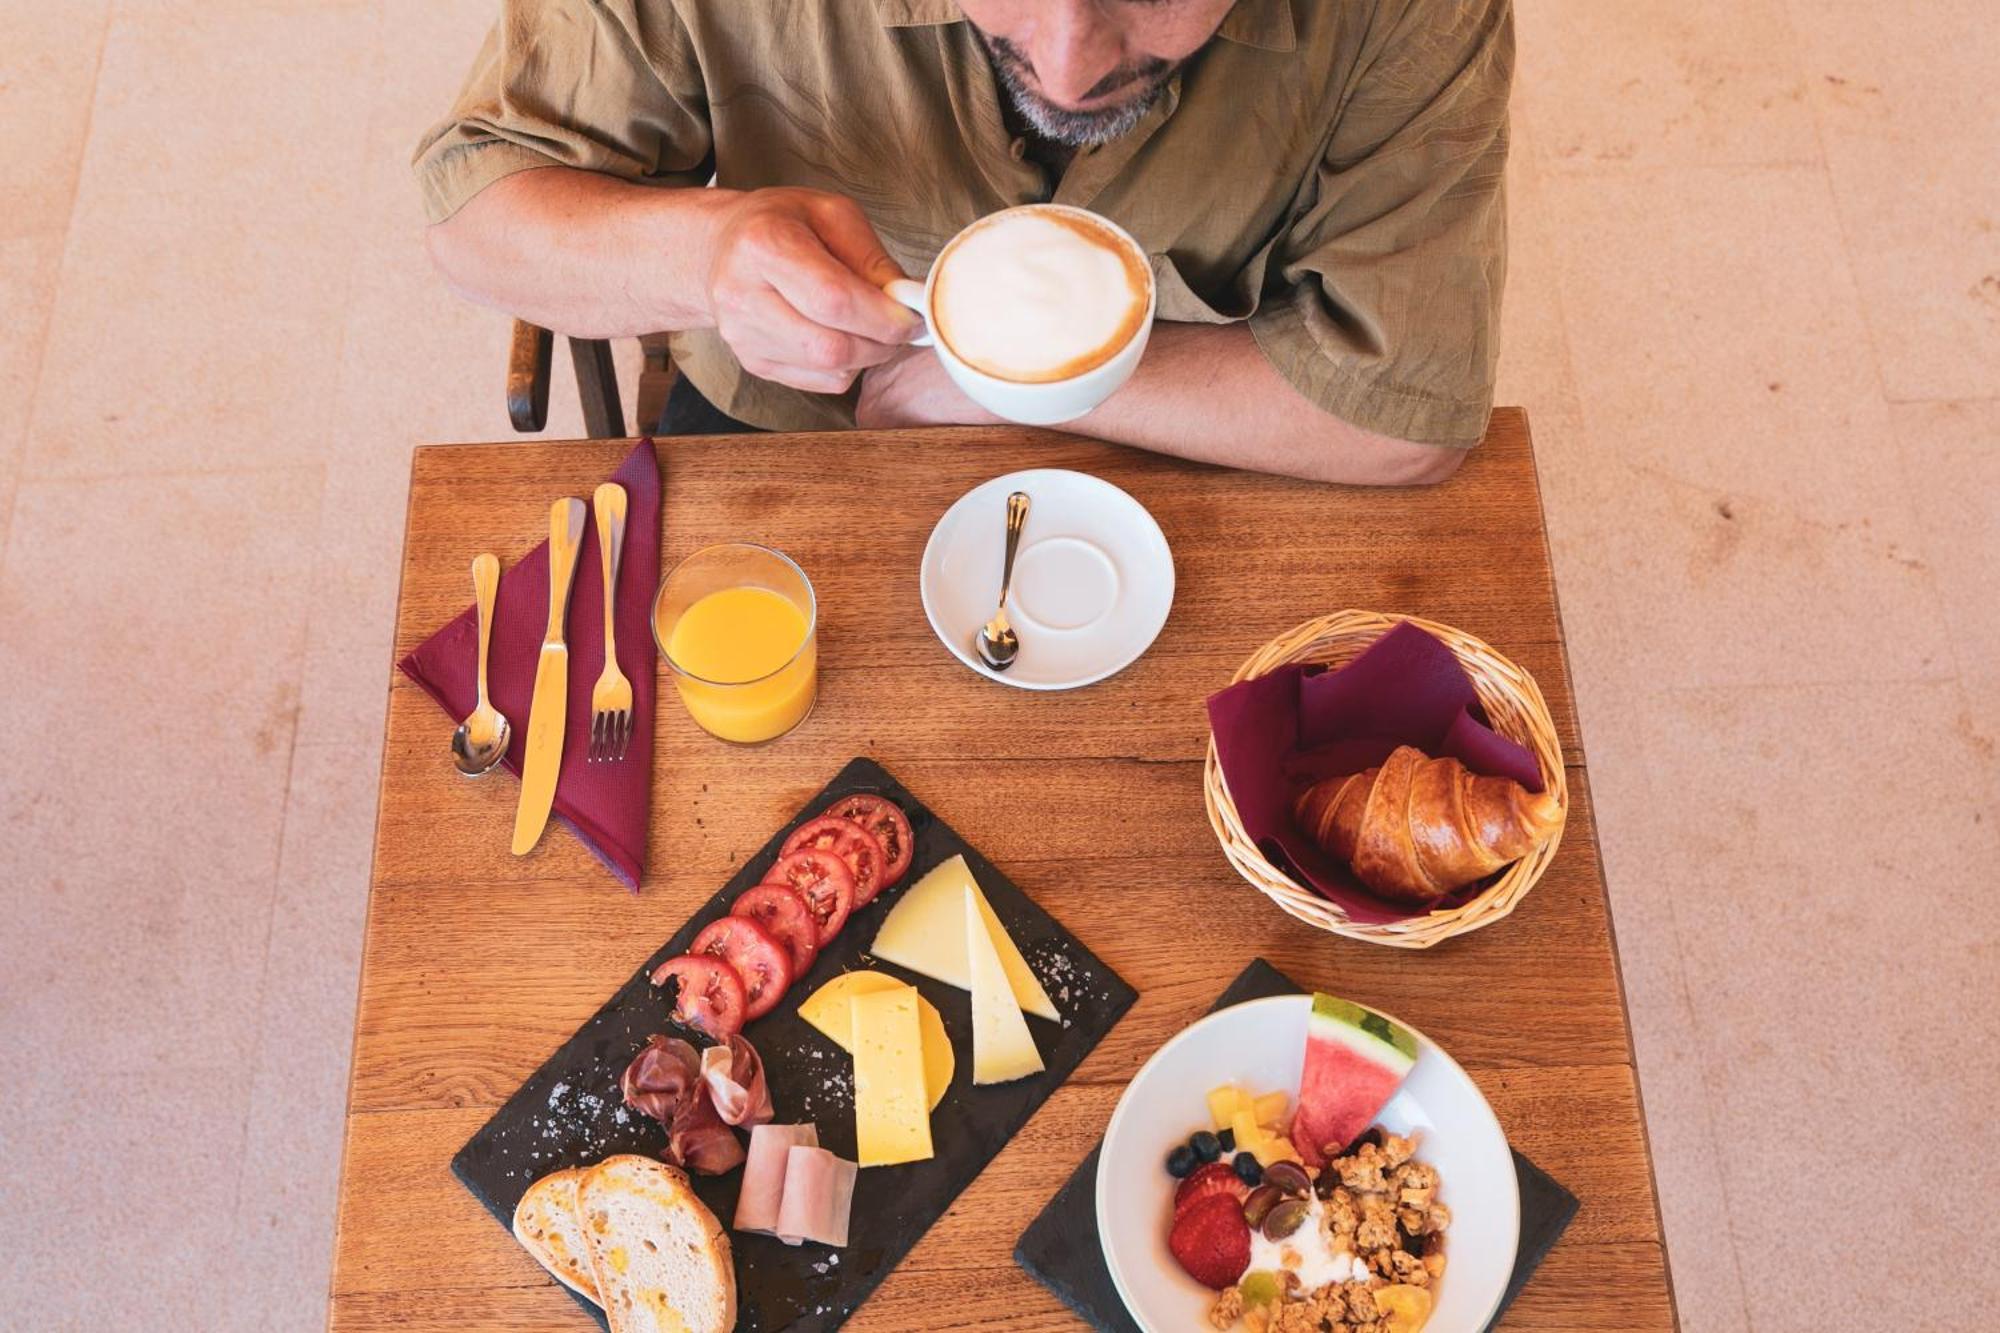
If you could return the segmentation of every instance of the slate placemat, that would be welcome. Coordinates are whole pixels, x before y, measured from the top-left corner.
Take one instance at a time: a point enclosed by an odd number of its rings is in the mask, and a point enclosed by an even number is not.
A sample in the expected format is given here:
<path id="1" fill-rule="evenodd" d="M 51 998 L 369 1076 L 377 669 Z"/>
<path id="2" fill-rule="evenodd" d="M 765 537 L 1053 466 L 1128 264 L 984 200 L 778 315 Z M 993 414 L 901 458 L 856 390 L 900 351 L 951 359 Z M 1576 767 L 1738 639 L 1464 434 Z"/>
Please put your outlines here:
<path id="1" fill-rule="evenodd" d="M 1100 1146 L 1094 1148 L 1018 1240 L 1014 1253 L 1017 1264 L 1054 1292 L 1094 1328 L 1111 1333 L 1141 1333 L 1118 1294 L 1103 1257 L 1096 1226 L 1095 1188 Z M 1577 1212 L 1580 1203 L 1572 1194 L 1516 1150 L 1513 1155 L 1519 1179 L 1521 1216 L 1520 1239 L 1513 1275 L 1492 1322 L 1496 1324 Z M 1261 958 L 1251 963 L 1211 1007 L 1210 1013 L 1245 1001 L 1272 996 L 1303 993 L 1303 988 Z"/>
<path id="2" fill-rule="evenodd" d="M 1135 991 L 875 763 L 855 758 L 624 984 L 612 998 L 539 1068 L 452 1160 L 454 1174 L 505 1226 L 529 1184 L 550 1171 L 626 1152 L 657 1156 L 667 1141 L 663 1126 L 623 1107 L 617 1079 L 650 1033 L 672 1032 L 664 992 L 647 981 L 652 967 L 684 950 L 698 929 L 727 911 L 739 893 L 759 881 L 791 828 L 854 791 L 876 792 L 899 803 L 913 826 L 914 854 L 910 875 L 855 915 L 776 1009 L 744 1030 L 764 1060 L 779 1123 L 814 1121 L 823 1147 L 851 1160 L 855 1153 L 850 1057 L 797 1016 L 797 1004 L 837 973 L 871 965 L 910 981 L 938 1008 L 958 1057 L 952 1086 L 931 1120 L 936 1156 L 930 1161 L 861 1170 L 854 1195 L 850 1245 L 838 1250 L 816 1245 L 787 1246 L 770 1236 L 731 1232 L 738 1284 L 738 1330 L 832 1330 L 849 1316 L 1130 1007 Z M 954 854 L 963 854 L 990 903 L 1063 1015 L 1060 1023 L 1027 1019 L 1047 1067 L 1042 1074 L 1008 1084 L 973 1087 L 970 1002 L 966 992 L 870 959 L 864 952 L 890 907 L 927 871 Z M 694 1176 L 694 1189 L 726 1227 L 734 1213 L 741 1170 L 721 1176 Z"/>

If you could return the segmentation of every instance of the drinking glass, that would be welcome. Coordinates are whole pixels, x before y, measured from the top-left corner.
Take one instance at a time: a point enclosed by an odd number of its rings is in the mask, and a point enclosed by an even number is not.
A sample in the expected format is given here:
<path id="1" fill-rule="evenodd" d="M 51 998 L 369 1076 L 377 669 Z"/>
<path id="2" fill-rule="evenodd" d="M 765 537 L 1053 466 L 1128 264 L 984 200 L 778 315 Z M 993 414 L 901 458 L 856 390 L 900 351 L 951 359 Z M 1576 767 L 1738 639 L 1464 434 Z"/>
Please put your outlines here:
<path id="1" fill-rule="evenodd" d="M 712 736 L 737 744 L 760 744 L 788 733 L 810 713 L 816 698 L 816 598 L 810 580 L 796 563 L 777 550 L 751 543 L 725 543 L 698 550 L 675 566 L 661 583 L 653 610 L 653 631 L 659 651 L 672 670 L 679 694 L 692 719 Z"/>

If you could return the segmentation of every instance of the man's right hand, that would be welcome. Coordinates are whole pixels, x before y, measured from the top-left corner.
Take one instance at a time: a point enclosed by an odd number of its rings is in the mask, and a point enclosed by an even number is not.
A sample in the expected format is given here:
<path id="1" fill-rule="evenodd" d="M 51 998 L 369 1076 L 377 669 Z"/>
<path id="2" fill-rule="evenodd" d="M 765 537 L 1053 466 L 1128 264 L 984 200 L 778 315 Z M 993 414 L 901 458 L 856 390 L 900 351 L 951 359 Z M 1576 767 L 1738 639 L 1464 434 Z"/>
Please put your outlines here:
<path id="1" fill-rule="evenodd" d="M 861 371 L 887 361 L 923 330 L 919 317 L 883 293 L 884 284 L 906 275 L 884 249 L 862 211 L 852 200 L 836 194 L 797 188 L 772 188 L 747 192 L 728 205 L 716 234 L 707 290 L 712 323 L 748 373 L 808 392 L 843 393 Z"/>

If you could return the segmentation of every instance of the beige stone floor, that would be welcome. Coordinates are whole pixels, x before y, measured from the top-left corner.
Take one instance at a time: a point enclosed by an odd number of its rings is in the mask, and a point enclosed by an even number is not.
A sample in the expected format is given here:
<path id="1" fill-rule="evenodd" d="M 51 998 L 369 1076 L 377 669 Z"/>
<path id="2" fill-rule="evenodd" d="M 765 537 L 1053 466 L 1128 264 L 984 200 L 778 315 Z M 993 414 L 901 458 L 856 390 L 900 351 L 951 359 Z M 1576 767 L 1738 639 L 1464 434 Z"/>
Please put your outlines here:
<path id="1" fill-rule="evenodd" d="M 1531 407 L 1682 1313 L 1689 1329 L 1992 1328 L 2000 1119 L 2000 331 L 2000 39 L 1986 0 L 1524 0 L 1504 398 Z M 314 1328 L 321 1318 L 408 449 L 417 440 L 501 437 L 502 322 L 445 295 L 422 260 L 406 151 L 470 58 L 492 0 L 0 0 L 0 867 L 0 1211 L 0 1325 L 45 1328 Z M 575 406 L 559 401 L 553 433 L 575 433 Z"/>

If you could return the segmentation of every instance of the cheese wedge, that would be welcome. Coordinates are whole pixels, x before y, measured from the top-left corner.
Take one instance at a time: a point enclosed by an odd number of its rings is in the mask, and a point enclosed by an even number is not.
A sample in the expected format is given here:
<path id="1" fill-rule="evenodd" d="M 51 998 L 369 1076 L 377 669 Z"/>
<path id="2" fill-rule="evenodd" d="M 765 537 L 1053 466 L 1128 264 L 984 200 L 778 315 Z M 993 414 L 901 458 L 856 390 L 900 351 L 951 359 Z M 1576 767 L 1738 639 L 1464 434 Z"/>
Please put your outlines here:
<path id="1" fill-rule="evenodd" d="M 932 1158 L 933 1154 L 923 1068 L 917 992 L 901 982 L 895 988 L 850 996 L 853 1041 L 857 1158 L 863 1168 Z"/>
<path id="2" fill-rule="evenodd" d="M 988 928 L 977 908 L 976 888 L 968 884 L 964 890 L 964 926 L 972 1002 L 974 1084 L 983 1085 L 1010 1082 L 1045 1069 Z"/>
<path id="3" fill-rule="evenodd" d="M 955 856 L 939 865 L 910 888 L 886 917 L 869 950 L 874 956 L 962 989 L 971 989 L 965 930 L 967 891 L 991 938 L 1009 986 L 1021 1010 L 1055 1022 L 1060 1015 L 985 898 L 962 856 Z"/>
<path id="4" fill-rule="evenodd" d="M 798 1015 L 844 1050 L 853 1053 L 851 996 L 906 986 L 903 982 L 884 973 L 862 970 L 840 974 L 823 985 L 798 1007 Z M 927 999 L 917 996 L 923 1063 L 929 1108 L 934 1110 L 944 1097 L 955 1073 L 955 1054 L 939 1012 Z"/>

